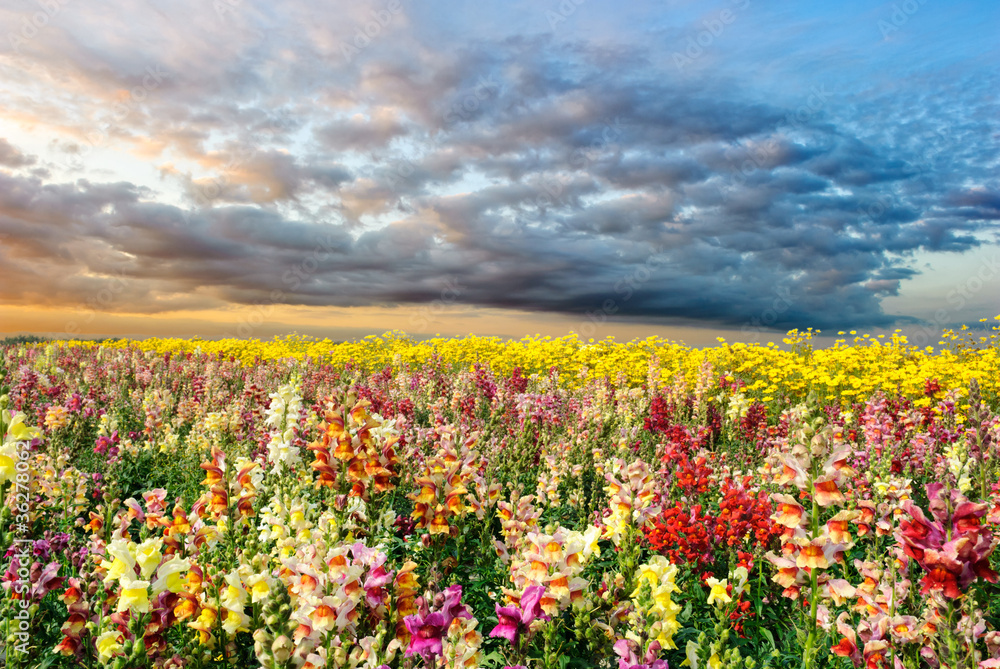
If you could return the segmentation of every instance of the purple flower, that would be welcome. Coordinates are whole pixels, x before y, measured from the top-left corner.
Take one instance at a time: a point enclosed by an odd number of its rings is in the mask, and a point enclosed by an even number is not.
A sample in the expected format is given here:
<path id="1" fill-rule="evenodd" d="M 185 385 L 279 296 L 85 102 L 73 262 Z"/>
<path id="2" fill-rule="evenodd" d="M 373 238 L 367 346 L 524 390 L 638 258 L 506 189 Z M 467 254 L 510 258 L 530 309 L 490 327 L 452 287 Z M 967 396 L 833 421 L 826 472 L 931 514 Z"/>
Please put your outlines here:
<path id="1" fill-rule="evenodd" d="M 450 623 L 441 612 L 435 612 L 425 616 L 419 614 L 409 615 L 404 618 L 404 623 L 411 636 L 411 641 L 405 653 L 408 656 L 415 654 L 421 654 L 428 662 L 431 655 L 440 655 L 442 651 L 442 637 Z"/>
<path id="2" fill-rule="evenodd" d="M 545 620 L 549 620 L 550 617 L 543 615 L 540 602 L 545 592 L 545 586 L 530 586 L 524 592 L 520 600 L 520 604 L 522 611 L 522 621 L 526 627 L 537 618 L 541 617 Z"/>
<path id="3" fill-rule="evenodd" d="M 512 645 L 516 645 L 520 631 L 521 617 L 521 611 L 514 607 L 502 607 L 498 604 L 495 604 L 495 608 L 498 619 L 498 624 L 489 634 L 490 637 L 499 637 L 506 638 Z"/>
<path id="4" fill-rule="evenodd" d="M 542 613 L 540 602 L 545 590 L 545 586 L 530 586 L 524 592 L 520 601 L 520 607 L 502 607 L 495 603 L 495 609 L 498 619 L 498 625 L 489 633 L 489 637 L 499 637 L 506 638 L 512 645 L 516 645 L 519 635 L 527 630 L 532 622 L 538 618 L 549 620 L 550 618 Z"/>
<path id="5" fill-rule="evenodd" d="M 44 539 L 34 541 L 33 550 L 33 554 L 37 557 L 39 557 L 44 560 L 48 560 L 49 559 L 52 549 L 51 541 Z"/>
<path id="6" fill-rule="evenodd" d="M 641 661 L 637 656 L 638 644 L 630 639 L 621 639 L 613 645 L 614 651 L 619 657 L 618 669 L 668 669 L 667 661 L 656 658 L 661 648 L 659 642 L 653 641 L 649 646 L 645 655 Z"/>
<path id="7" fill-rule="evenodd" d="M 445 616 L 447 620 L 446 628 L 454 618 L 459 618 L 468 619 L 472 617 L 467 607 L 461 603 L 462 589 L 461 585 L 453 585 L 444 590 L 444 601 L 441 607 L 441 611 Z"/>
<path id="8" fill-rule="evenodd" d="M 404 623 L 411 636 L 411 640 L 405 655 L 419 654 L 424 657 L 426 663 L 430 663 L 430 656 L 442 654 L 442 639 L 454 618 L 471 618 L 471 614 L 467 607 L 461 603 L 462 589 L 460 585 L 452 585 L 444 591 L 439 612 L 428 613 L 426 605 L 420 600 L 418 607 L 419 613 L 404 618 Z"/>

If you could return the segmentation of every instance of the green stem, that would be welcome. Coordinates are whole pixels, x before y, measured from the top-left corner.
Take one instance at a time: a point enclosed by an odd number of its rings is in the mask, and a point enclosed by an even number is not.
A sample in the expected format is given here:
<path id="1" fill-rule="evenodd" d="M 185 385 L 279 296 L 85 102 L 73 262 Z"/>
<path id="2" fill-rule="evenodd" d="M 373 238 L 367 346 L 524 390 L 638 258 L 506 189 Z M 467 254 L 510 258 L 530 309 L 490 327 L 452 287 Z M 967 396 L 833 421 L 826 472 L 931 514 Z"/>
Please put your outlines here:
<path id="1" fill-rule="evenodd" d="M 811 669 L 813 658 L 813 649 L 816 644 L 818 599 L 817 593 L 818 583 L 818 574 L 814 566 L 810 570 L 810 609 L 809 632 L 803 652 L 803 669 Z M 816 500 L 814 483 L 811 476 L 810 485 L 812 490 L 811 527 L 813 540 L 819 533 L 819 506 Z"/>
<path id="2" fill-rule="evenodd" d="M 891 588 L 890 611 L 890 626 L 895 617 L 896 605 L 896 559 L 894 555 L 890 555 L 891 571 Z M 895 642 L 891 634 L 889 635 L 890 657 L 890 667 L 895 667 Z"/>
<path id="3" fill-rule="evenodd" d="M 813 650 L 816 640 L 817 618 L 818 599 L 817 594 L 817 580 L 818 576 L 815 568 L 811 568 L 810 578 L 810 626 L 809 633 L 803 653 L 803 669 L 811 669 L 813 657 Z"/>
<path id="4" fill-rule="evenodd" d="M 947 616 L 948 632 L 946 636 L 946 641 L 949 653 L 949 663 L 951 667 L 958 667 L 957 660 L 957 646 L 953 621 L 954 605 L 953 601 L 949 599 L 947 607 Z"/>

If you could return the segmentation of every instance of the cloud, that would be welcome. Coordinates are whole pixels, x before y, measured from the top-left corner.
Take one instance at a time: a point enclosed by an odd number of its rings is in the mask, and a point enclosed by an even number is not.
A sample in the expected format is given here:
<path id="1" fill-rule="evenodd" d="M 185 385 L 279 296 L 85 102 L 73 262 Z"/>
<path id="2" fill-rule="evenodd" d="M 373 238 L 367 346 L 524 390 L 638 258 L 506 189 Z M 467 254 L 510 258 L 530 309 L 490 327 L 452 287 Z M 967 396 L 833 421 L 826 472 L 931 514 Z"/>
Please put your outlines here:
<path id="1" fill-rule="evenodd" d="M 37 159 L 33 156 L 27 156 L 12 145 L 4 138 L 0 138 L 0 165 L 15 168 L 23 167 L 34 164 Z"/>
<path id="2" fill-rule="evenodd" d="M 38 163 L 50 172 L 0 174 L 0 267 L 6 276 L 0 299 L 7 303 L 73 307 L 114 288 L 114 299 L 99 306 L 107 311 L 157 312 L 268 302 L 335 307 L 426 303 L 457 280 L 462 305 L 584 315 L 612 304 L 614 318 L 740 325 L 759 317 L 780 296 L 787 304 L 775 327 L 878 326 L 893 322 L 880 305 L 916 275 L 915 254 L 927 251 L 963 253 L 977 247 L 999 219 L 1000 189 L 991 170 L 997 135 L 987 81 L 936 93 L 925 81 L 899 80 L 894 90 L 818 96 L 809 88 L 774 97 L 729 77 L 670 77 L 655 46 L 611 40 L 558 40 L 550 35 L 508 35 L 438 44 L 415 6 L 407 5 L 348 64 L 339 47 L 381 7 L 376 2 L 354 9 L 338 24 L 334 7 L 296 1 L 278 10 L 247 0 L 223 16 L 194 4 L 166 10 L 163 31 L 147 31 L 149 5 L 126 2 L 119 25 L 98 23 L 91 8 L 77 7 L 26 47 L 34 68 L 12 110 L 47 127 L 58 142 L 29 156 L 0 139 L 0 164 L 14 169 Z M 149 68 L 163 68 L 162 84 L 142 94 L 136 92 Z M 77 172 L 58 171 L 56 157 L 79 154 Z M 108 139 L 88 151 L 82 140 L 97 129 Z M 959 143 L 955 156 L 939 149 Z"/>

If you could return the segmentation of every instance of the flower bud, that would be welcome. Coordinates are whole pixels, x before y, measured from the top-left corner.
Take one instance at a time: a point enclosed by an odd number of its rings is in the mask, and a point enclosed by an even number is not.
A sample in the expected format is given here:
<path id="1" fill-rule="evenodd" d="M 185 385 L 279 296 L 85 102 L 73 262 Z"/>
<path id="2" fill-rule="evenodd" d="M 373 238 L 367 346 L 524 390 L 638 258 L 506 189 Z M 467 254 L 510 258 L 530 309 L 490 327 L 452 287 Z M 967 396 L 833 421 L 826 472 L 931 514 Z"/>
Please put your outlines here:
<path id="1" fill-rule="evenodd" d="M 283 663 L 288 660 L 294 647 L 293 643 L 286 635 L 281 635 L 272 643 L 271 650 L 277 663 Z"/>

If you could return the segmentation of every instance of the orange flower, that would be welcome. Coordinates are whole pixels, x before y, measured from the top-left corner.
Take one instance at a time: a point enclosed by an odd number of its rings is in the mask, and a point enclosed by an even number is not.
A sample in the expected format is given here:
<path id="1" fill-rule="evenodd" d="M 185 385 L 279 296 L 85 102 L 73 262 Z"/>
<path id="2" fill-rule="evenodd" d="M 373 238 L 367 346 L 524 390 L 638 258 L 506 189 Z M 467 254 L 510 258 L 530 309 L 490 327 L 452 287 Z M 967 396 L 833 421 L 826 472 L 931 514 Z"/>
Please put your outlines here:
<path id="1" fill-rule="evenodd" d="M 455 515 L 462 515 L 465 511 L 465 504 L 460 496 L 466 492 L 465 488 L 460 488 L 449 493 L 446 499 L 445 504 L 450 512 Z"/>
<path id="2" fill-rule="evenodd" d="M 794 561 L 790 559 L 776 555 L 772 552 L 768 552 L 764 557 L 777 568 L 776 573 L 772 576 L 772 580 L 785 588 L 793 586 L 799 579 L 800 570 Z"/>
<path id="3" fill-rule="evenodd" d="M 805 510 L 792 496 L 785 494 L 776 494 L 771 497 L 776 503 L 776 509 L 771 518 L 775 523 L 790 528 L 795 528 L 799 526 Z"/>
<path id="4" fill-rule="evenodd" d="M 241 487 L 241 488 L 250 492 L 257 492 L 253 485 L 253 480 L 251 475 L 255 469 L 259 467 L 259 463 L 255 462 L 251 462 L 243 466 L 243 467 L 237 474 L 237 481 Z"/>
<path id="5" fill-rule="evenodd" d="M 831 540 L 837 543 L 850 543 L 852 539 L 849 529 L 849 522 L 857 516 L 858 512 L 854 511 L 843 510 L 839 512 L 826 523 Z"/>
<path id="6" fill-rule="evenodd" d="M 824 553 L 822 540 L 816 540 L 802 547 L 796 559 L 796 564 L 799 568 L 808 569 L 818 568 L 823 569 L 828 568 L 830 563 Z"/>
<path id="7" fill-rule="evenodd" d="M 186 577 L 186 581 L 187 589 L 192 593 L 196 594 L 200 592 L 203 581 L 203 572 L 201 567 L 195 564 L 191 566 Z"/>
<path id="8" fill-rule="evenodd" d="M 567 597 L 570 595 L 569 580 L 567 576 L 563 575 L 556 575 L 548 584 L 548 590 L 554 595 L 560 598 Z"/>
<path id="9" fill-rule="evenodd" d="M 312 627 L 304 623 L 300 623 L 293 633 L 293 641 L 297 644 L 304 638 L 309 637 L 312 633 Z"/>
<path id="10" fill-rule="evenodd" d="M 431 504 L 436 498 L 436 488 L 433 482 L 426 480 L 418 480 L 417 483 L 421 484 L 421 492 L 415 497 L 411 499 L 417 504 Z"/>
<path id="11" fill-rule="evenodd" d="M 817 504 L 825 508 L 830 506 L 836 503 L 841 505 L 846 500 L 836 484 L 835 478 L 822 478 L 814 480 L 814 494 Z"/>
<path id="12" fill-rule="evenodd" d="M 198 598 L 194 595 L 190 593 L 178 593 L 181 600 L 173 609 L 174 616 L 179 620 L 184 620 L 194 615 L 198 609 Z"/>
<path id="13" fill-rule="evenodd" d="M 313 623 L 315 628 L 323 632 L 332 629 L 337 617 L 336 610 L 325 602 L 322 602 L 308 615 Z"/>
<path id="14" fill-rule="evenodd" d="M 562 547 L 560 543 L 554 540 L 549 542 L 544 547 L 543 552 L 547 561 L 551 563 L 560 562 L 562 555 Z"/>
<path id="15" fill-rule="evenodd" d="M 90 513 L 89 511 L 90 519 L 89 523 L 84 526 L 84 529 L 96 533 L 102 529 L 104 524 L 103 517 L 91 511 Z"/>
<path id="16" fill-rule="evenodd" d="M 65 656 L 70 656 L 75 655 L 81 643 L 80 637 L 76 636 L 66 636 L 53 650 Z"/>
<path id="17" fill-rule="evenodd" d="M 529 568 L 526 573 L 527 578 L 540 584 L 544 582 L 548 575 L 548 565 L 544 562 L 540 560 L 531 560 Z"/>
<path id="18" fill-rule="evenodd" d="M 253 497 L 241 497 L 238 502 L 237 509 L 242 517 L 249 517 L 253 515 Z"/>
<path id="19" fill-rule="evenodd" d="M 333 453 L 333 457 L 339 460 L 344 461 L 350 460 L 355 457 L 355 452 L 350 435 L 345 434 L 340 437 Z"/>
<path id="20" fill-rule="evenodd" d="M 446 534 L 450 532 L 450 527 L 443 513 L 442 514 L 443 509 L 440 505 L 429 525 L 429 535 Z"/>
<path id="21" fill-rule="evenodd" d="M 87 623 L 87 618 L 81 613 L 75 612 L 70 614 L 69 618 L 64 622 L 61 628 L 61 632 L 65 635 L 70 636 L 79 636 L 85 628 Z"/>
<path id="22" fill-rule="evenodd" d="M 797 460 L 793 458 L 784 458 L 781 463 L 782 471 L 775 478 L 775 482 L 779 485 L 784 485 L 790 483 L 801 489 L 805 486 L 807 480 L 807 476 L 805 471 Z"/>
<path id="23" fill-rule="evenodd" d="M 412 560 L 406 562 L 398 571 L 395 580 L 395 586 L 398 591 L 403 590 L 416 592 L 418 588 L 418 583 L 414 571 L 418 565 Z"/>
<path id="24" fill-rule="evenodd" d="M 164 531 L 164 536 L 169 536 L 177 534 L 187 535 L 191 530 L 191 526 L 182 507 L 178 503 L 173 510 L 173 518 L 172 522 Z"/>
<path id="25" fill-rule="evenodd" d="M 78 587 L 71 585 L 58 597 L 63 603 L 67 605 L 67 608 L 71 608 L 73 604 L 81 600 L 82 596 L 82 592 Z"/>
<path id="26" fill-rule="evenodd" d="M 298 595 L 302 596 L 310 594 L 314 592 L 318 586 L 318 579 L 310 573 L 300 573 L 297 580 L 298 582 L 291 586 L 290 591 Z"/>
<path id="27" fill-rule="evenodd" d="M 395 489 L 395 484 L 392 483 L 391 478 L 394 476 L 392 472 L 380 466 L 372 476 L 373 486 L 376 492 L 384 492 Z"/>
<path id="28" fill-rule="evenodd" d="M 211 452 L 212 461 L 200 464 L 200 467 L 206 471 L 206 477 L 202 484 L 203 485 L 211 486 L 223 481 L 223 476 L 222 466 L 224 462 L 224 453 L 213 444 Z"/>

